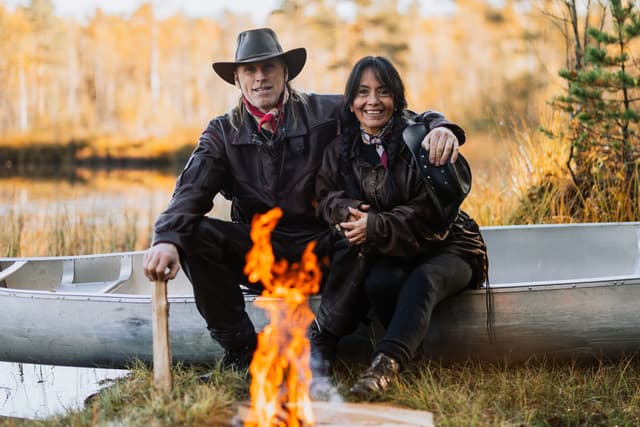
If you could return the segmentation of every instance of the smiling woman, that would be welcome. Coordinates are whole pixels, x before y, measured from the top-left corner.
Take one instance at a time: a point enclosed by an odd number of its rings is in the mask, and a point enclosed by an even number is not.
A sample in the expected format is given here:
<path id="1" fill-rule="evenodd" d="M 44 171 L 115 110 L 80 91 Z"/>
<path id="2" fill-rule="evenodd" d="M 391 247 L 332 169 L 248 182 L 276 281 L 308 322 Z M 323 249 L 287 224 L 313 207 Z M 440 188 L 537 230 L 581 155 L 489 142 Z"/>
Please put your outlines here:
<path id="1" fill-rule="evenodd" d="M 465 136 L 460 127 L 447 121 L 441 114 L 431 111 L 419 115 L 407 110 L 404 85 L 396 68 L 387 58 L 366 56 L 354 65 L 346 84 L 340 135 L 326 149 L 317 177 L 318 214 L 339 231 L 334 236 L 333 253 L 316 320 L 312 327 L 311 337 L 317 364 L 322 366 L 335 361 L 338 341 L 355 330 L 370 309 L 375 313 L 387 330 L 377 345 L 371 365 L 349 392 L 364 400 L 383 393 L 396 375 L 410 364 L 429 328 L 432 310 L 441 301 L 466 289 L 480 287 L 487 275 L 486 248 L 476 222 L 455 203 L 444 215 L 430 195 L 428 176 L 423 175 L 423 167 L 414 163 L 403 138 L 405 129 L 415 122 L 427 128 L 422 146 L 438 153 L 435 162 L 454 162 Z"/>

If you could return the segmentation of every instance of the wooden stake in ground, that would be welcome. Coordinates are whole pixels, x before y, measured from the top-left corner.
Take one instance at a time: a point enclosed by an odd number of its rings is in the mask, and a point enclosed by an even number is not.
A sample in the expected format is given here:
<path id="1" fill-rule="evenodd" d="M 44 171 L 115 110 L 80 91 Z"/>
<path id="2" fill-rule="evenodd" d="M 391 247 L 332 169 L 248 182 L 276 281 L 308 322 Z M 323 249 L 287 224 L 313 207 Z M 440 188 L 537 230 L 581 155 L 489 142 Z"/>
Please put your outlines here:
<path id="1" fill-rule="evenodd" d="M 154 292 L 152 299 L 153 323 L 153 357 L 154 387 L 157 391 L 170 393 L 172 388 L 171 355 L 169 337 L 168 322 L 169 308 L 167 296 L 167 281 L 160 280 L 155 282 Z"/>

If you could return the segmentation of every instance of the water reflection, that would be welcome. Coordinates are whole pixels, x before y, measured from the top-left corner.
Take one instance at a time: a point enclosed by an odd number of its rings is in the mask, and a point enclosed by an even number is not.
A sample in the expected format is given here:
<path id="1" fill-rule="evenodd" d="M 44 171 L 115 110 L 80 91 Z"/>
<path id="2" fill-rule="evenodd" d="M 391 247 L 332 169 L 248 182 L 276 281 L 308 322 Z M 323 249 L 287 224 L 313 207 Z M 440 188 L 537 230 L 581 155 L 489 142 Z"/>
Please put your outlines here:
<path id="1" fill-rule="evenodd" d="M 11 417 L 35 419 L 43 419 L 54 415 L 61 414 L 73 409 L 81 409 L 85 398 L 99 390 L 111 380 L 125 376 L 129 371 L 120 369 L 108 369 L 82 368 L 0 362 L 0 417 Z"/>
<path id="2" fill-rule="evenodd" d="M 165 171 L 132 169 L 109 170 L 78 169 L 73 172 L 74 179 L 70 180 L 64 177 L 44 178 L 32 175 L 17 175 L 9 177 L 0 177 L 0 223 L 7 225 L 0 233 L 0 256 L 49 256 L 112 252 L 146 249 L 150 243 L 153 222 L 166 207 L 171 195 L 177 175 Z M 229 203 L 218 195 L 211 216 L 228 219 Z"/>
<path id="3" fill-rule="evenodd" d="M 44 177 L 40 175 L 19 175 L 0 177 L 0 199 L 5 202 L 2 206 L 5 213 L 9 208 L 20 209 L 28 213 L 40 211 L 45 206 L 57 205 L 69 208 L 88 208 L 91 200 L 106 205 L 112 204 L 112 209 L 118 209 L 124 206 L 137 206 L 149 204 L 156 208 L 168 201 L 177 175 L 154 170 L 105 170 L 75 169 L 71 179 L 66 175 L 60 175 Z"/>
<path id="4" fill-rule="evenodd" d="M 175 177 L 181 172 L 182 168 L 168 167 L 157 167 L 140 165 L 138 168 L 136 165 L 120 165 L 116 164 L 106 165 L 97 165 L 93 167 L 90 165 L 79 166 L 67 165 L 57 167 L 38 165 L 32 165 L 20 167 L 13 166 L 5 161 L 5 163 L 0 165 L 0 179 L 5 179 L 18 177 L 42 181 L 52 181 L 85 182 L 87 177 L 87 173 L 109 174 L 130 171 L 134 173 L 141 171 L 152 171 L 158 174 Z"/>

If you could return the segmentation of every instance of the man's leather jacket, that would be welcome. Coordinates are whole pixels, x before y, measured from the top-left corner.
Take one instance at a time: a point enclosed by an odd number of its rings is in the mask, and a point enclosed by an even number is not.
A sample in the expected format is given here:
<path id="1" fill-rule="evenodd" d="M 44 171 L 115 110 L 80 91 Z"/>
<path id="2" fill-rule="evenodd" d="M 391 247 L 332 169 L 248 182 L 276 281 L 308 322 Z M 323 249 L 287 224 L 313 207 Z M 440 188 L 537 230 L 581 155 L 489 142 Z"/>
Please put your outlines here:
<path id="1" fill-rule="evenodd" d="M 278 205 L 284 212 L 278 226 L 303 230 L 327 228 L 326 224 L 315 216 L 315 178 L 322 159 L 324 149 L 337 135 L 342 96 L 309 94 L 290 98 L 285 107 L 284 121 L 273 136 L 258 131 L 254 118 L 245 111 L 240 126 L 233 126 L 230 113 L 220 116 L 212 120 L 202 134 L 195 149 L 178 179 L 172 198 L 167 209 L 160 215 L 155 224 L 154 244 L 160 242 L 174 243 L 181 251 L 187 250 L 190 235 L 198 223 L 212 208 L 214 196 L 219 192 L 232 201 L 231 217 L 234 222 L 250 223 L 255 214 L 263 213 Z"/>

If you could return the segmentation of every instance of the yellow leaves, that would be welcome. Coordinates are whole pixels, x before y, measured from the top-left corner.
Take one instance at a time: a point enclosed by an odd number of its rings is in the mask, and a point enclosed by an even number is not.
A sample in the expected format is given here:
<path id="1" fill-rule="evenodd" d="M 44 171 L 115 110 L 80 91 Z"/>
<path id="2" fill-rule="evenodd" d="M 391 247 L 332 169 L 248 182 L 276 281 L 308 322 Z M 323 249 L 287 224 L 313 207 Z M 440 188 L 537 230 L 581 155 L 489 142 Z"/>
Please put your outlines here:
<path id="1" fill-rule="evenodd" d="M 49 128 L 65 120 L 79 132 L 89 128 L 94 134 L 115 133 L 128 137 L 154 134 L 161 125 L 163 132 L 182 126 L 201 126 L 213 116 L 227 111 L 237 94 L 233 87 L 220 82 L 209 66 L 211 61 L 232 58 L 236 33 L 254 25 L 248 17 L 226 12 L 223 24 L 208 17 L 193 18 L 178 14 L 164 18 L 156 15 L 152 3 L 141 4 L 130 16 L 108 14 L 98 10 L 83 23 L 64 22 L 64 36 L 54 42 L 52 51 L 60 53 L 57 62 L 43 62 L 33 51 L 33 41 L 38 38 L 21 9 L 0 11 L 0 94 L 7 95 L 7 107 L 0 108 L 0 133 L 14 131 L 21 110 L 16 73 L 4 73 L 3 63 L 23 64 L 26 95 L 22 99 L 32 127 L 43 127 L 42 123 L 33 120 L 40 105 L 38 94 L 46 93 L 47 101 L 56 104 L 49 115 Z M 407 88 L 414 96 L 410 107 L 416 110 L 434 108 L 472 122 L 486 121 L 495 105 L 514 116 L 537 107 L 544 98 L 531 89 L 532 97 L 512 103 L 507 82 L 543 65 L 551 71 L 565 52 L 545 40 L 523 41 L 524 30 L 543 33 L 544 28 L 528 28 L 541 22 L 522 13 L 514 14 L 509 5 L 494 7 L 484 0 L 458 2 L 454 15 L 419 15 L 415 7 L 409 11 L 394 10 L 395 2 L 376 2 L 361 8 L 352 20 L 340 17 L 329 2 L 314 2 L 315 6 L 296 16 L 273 14 L 266 23 L 277 30 L 284 48 L 303 46 L 310 52 L 304 72 L 294 82 L 295 87 L 318 92 L 342 92 L 348 70 L 361 55 L 383 54 L 406 64 L 401 70 Z M 487 10 L 494 10 L 505 18 L 505 25 L 489 25 L 485 18 Z M 69 84 L 71 74 L 75 75 L 75 87 Z M 405 53 L 403 43 L 409 46 Z"/>

